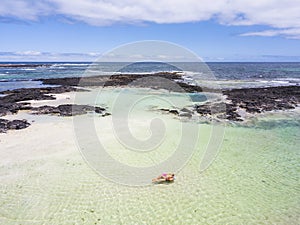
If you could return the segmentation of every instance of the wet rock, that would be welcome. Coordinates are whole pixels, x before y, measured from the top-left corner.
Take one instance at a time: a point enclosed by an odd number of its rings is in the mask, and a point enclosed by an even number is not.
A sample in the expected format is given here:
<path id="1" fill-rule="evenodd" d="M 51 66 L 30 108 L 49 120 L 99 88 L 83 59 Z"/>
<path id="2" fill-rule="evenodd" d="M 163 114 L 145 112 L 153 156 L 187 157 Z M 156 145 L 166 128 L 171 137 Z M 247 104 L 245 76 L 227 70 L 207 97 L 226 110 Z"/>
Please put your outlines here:
<path id="1" fill-rule="evenodd" d="M 192 113 L 192 111 L 190 109 L 184 108 L 179 111 L 187 113 Z"/>
<path id="2" fill-rule="evenodd" d="M 30 110 L 32 108 L 29 103 L 13 103 L 1 102 L 1 99 L 0 102 L 0 116 L 4 116 L 8 114 L 14 114 L 18 112 L 20 110 Z"/>
<path id="3" fill-rule="evenodd" d="M 4 119 L 0 119 L 0 133 L 4 133 L 8 131 L 9 130 L 17 130 L 26 128 L 31 125 L 30 124 L 30 123 L 25 120 L 12 120 L 12 121 Z"/>
<path id="4" fill-rule="evenodd" d="M 300 101 L 300 86 L 289 86 L 285 87 L 279 87 L 259 88 L 237 89 L 222 91 L 227 97 L 228 102 L 218 103 L 208 103 L 200 105 L 196 105 L 195 109 L 197 113 L 203 116 L 211 116 L 216 115 L 217 118 L 223 119 L 227 119 L 233 121 L 241 121 L 243 120 L 237 111 L 238 107 L 247 110 L 245 111 L 252 114 L 257 113 L 261 113 L 266 111 L 279 110 L 283 110 L 292 109 L 299 105 Z"/>
<path id="5" fill-rule="evenodd" d="M 80 115 L 88 113 L 86 112 L 90 112 L 94 111 L 94 107 L 86 105 L 75 105 L 67 104 L 65 105 L 60 105 L 54 110 L 58 109 L 59 111 L 60 116 L 67 116 Z"/>
<path id="6" fill-rule="evenodd" d="M 183 82 L 182 74 L 174 72 L 161 72 L 153 74 L 124 74 L 118 75 L 98 76 L 79 78 L 74 77 L 72 78 L 62 78 L 44 79 L 40 79 L 44 84 L 51 85 L 78 86 L 84 87 L 86 86 L 115 87 L 124 86 L 141 87 L 157 89 L 164 89 L 169 91 L 194 93 L 206 91 L 213 92 L 218 92 L 213 89 L 203 88 L 199 86 L 191 85 Z M 172 82 L 165 82 L 165 78 L 171 81 Z"/>
<path id="7" fill-rule="evenodd" d="M 105 108 L 99 107 L 95 107 L 95 112 L 98 113 L 103 113 L 105 110 Z M 106 114 L 108 114 L 107 112 Z"/>
<path id="8" fill-rule="evenodd" d="M 35 107 L 37 108 L 32 108 L 31 113 L 34 114 L 60 114 L 60 110 L 56 107 L 50 106 L 44 105 L 46 106 Z"/>
<path id="9" fill-rule="evenodd" d="M 12 130 L 16 130 L 23 129 L 29 126 L 31 124 L 29 123 L 25 120 L 13 120 L 9 122 L 8 123 L 7 125 L 8 129 Z"/>
<path id="10" fill-rule="evenodd" d="M 5 94 L 5 96 L 1 97 L 0 100 L 2 102 L 17 102 L 31 100 L 52 100 L 56 98 L 50 95 L 52 94 L 56 94 L 74 91 L 84 91 L 84 90 L 69 86 L 56 86 L 58 87 L 53 87 L 33 88 L 24 88 L 0 92 L 0 94 Z"/>
<path id="11" fill-rule="evenodd" d="M 192 113 L 188 112 L 181 112 L 177 115 L 180 117 L 190 117 L 188 118 L 192 117 Z"/>
<path id="12" fill-rule="evenodd" d="M 174 109 L 170 109 L 169 112 L 170 113 L 176 115 L 180 114 L 179 113 L 178 110 Z"/>
<path id="13" fill-rule="evenodd" d="M 106 113 L 108 112 L 104 113 L 101 115 L 102 117 L 109 116 L 112 114 L 110 113 Z"/>
<path id="14" fill-rule="evenodd" d="M 193 111 L 189 109 L 185 108 L 184 108 L 180 110 L 178 115 L 181 117 L 186 117 L 191 118 L 193 115 Z"/>
<path id="15" fill-rule="evenodd" d="M 223 92 L 232 103 L 235 107 L 239 107 L 244 108 L 247 112 L 252 113 L 259 113 L 267 111 L 292 109 L 296 107 L 300 102 L 300 86 L 283 86 L 279 87 L 255 88 L 250 88 L 227 90 Z"/>
<path id="16" fill-rule="evenodd" d="M 201 105 L 195 105 L 195 108 L 196 112 L 202 116 L 210 116 L 215 117 L 221 119 L 225 119 L 233 121 L 242 121 L 241 116 L 237 113 L 237 109 L 233 104 L 223 103 L 224 102 L 212 103 L 211 102 Z"/>
<path id="17" fill-rule="evenodd" d="M 0 94 L 5 94 L 5 96 L 1 97 L 0 98 L 0 116 L 3 116 L 12 113 L 12 114 L 16 113 L 20 110 L 29 110 L 32 108 L 29 103 L 23 103 L 19 101 L 38 100 L 55 100 L 55 97 L 50 94 L 56 94 L 68 92 L 73 91 L 84 91 L 86 90 L 78 89 L 73 87 L 63 86 L 58 86 L 60 87 L 56 87 L 34 88 L 25 88 L 8 91 L 0 92 Z"/>
<path id="18" fill-rule="evenodd" d="M 178 115 L 179 114 L 178 110 L 174 109 L 168 109 L 162 108 L 164 109 L 158 109 L 161 111 L 169 113 L 174 115 Z"/>
<path id="19" fill-rule="evenodd" d="M 131 74 L 111 75 L 93 76 L 89 77 L 77 78 L 79 77 L 64 78 L 60 78 L 42 79 L 38 80 L 43 82 L 43 84 L 53 85 L 74 86 L 120 86 L 132 84 L 137 80 L 143 78 L 151 76 L 152 77 L 159 77 L 168 79 L 173 80 L 177 79 L 181 79 L 181 75 L 177 73 L 167 72 L 159 72 L 161 73 L 150 74 L 146 74 L 142 75 L 138 74 Z M 135 84 L 139 85 L 143 85 L 142 79 L 141 82 L 136 82 Z M 147 83 L 143 84 L 147 85 Z"/>
<path id="20" fill-rule="evenodd" d="M 211 115 L 212 114 L 211 111 L 211 105 L 207 104 L 202 104 L 204 105 L 195 105 L 195 109 L 197 113 L 203 116 L 207 115 Z"/>
<path id="21" fill-rule="evenodd" d="M 106 113 L 104 108 L 91 106 L 87 105 L 66 104 L 65 104 L 64 105 L 60 105 L 56 107 L 52 106 L 44 106 L 33 108 L 32 107 L 31 113 L 34 114 L 49 114 L 63 116 L 72 116 L 81 115 L 85 114 L 89 112 L 94 112 L 100 114 L 102 114 L 102 116 L 107 116 L 111 114 L 107 113 Z"/>

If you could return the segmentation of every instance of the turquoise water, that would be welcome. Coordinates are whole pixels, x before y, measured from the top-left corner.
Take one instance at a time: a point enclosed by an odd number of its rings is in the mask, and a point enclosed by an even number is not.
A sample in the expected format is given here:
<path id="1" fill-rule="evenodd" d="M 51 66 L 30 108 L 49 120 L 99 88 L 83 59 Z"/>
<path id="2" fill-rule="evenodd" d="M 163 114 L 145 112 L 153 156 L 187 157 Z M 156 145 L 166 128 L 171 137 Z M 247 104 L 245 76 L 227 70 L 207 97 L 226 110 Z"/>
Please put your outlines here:
<path id="1" fill-rule="evenodd" d="M 74 152 L 63 157 L 52 157 L 41 160 L 33 160 L 13 165 L 8 168 L 1 166 L 1 183 L 0 188 L 1 206 L 1 215 L 0 220 L 4 224 L 42 224 L 136 224 L 298 224 L 300 207 L 299 202 L 300 189 L 299 184 L 299 128 L 290 126 L 267 129 L 227 127 L 223 145 L 218 156 L 212 165 L 202 173 L 198 173 L 199 159 L 197 155 L 203 150 L 201 147 L 189 163 L 181 171 L 176 174 L 176 181 L 169 185 L 157 185 L 142 187 L 134 187 L 119 185 L 104 179 L 89 168 L 79 155 Z M 15 174 L 13 178 L 9 178 L 11 174 Z"/>

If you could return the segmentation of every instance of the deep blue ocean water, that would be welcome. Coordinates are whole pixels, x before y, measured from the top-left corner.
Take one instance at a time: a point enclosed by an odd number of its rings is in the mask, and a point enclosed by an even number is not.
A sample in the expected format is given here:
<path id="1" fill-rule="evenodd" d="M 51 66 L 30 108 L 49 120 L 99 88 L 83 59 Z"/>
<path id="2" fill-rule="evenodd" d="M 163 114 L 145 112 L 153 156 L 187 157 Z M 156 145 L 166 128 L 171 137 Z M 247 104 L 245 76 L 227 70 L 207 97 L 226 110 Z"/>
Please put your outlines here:
<path id="1" fill-rule="evenodd" d="M 132 64 L 116 62 L 106 62 L 93 65 L 88 62 L 0 62 L 0 91 L 11 89 L 26 87 L 39 87 L 42 83 L 35 79 L 68 77 L 79 77 L 89 75 L 108 75 L 118 73 L 140 73 L 144 74 L 165 71 L 183 71 L 185 74 L 186 82 L 192 83 L 196 80 L 203 85 L 210 85 L 214 86 L 216 84 L 223 88 L 261 87 L 262 86 L 300 85 L 300 63 L 280 63 L 276 62 L 268 63 L 242 63 L 238 62 L 222 63 L 207 63 L 208 67 L 202 70 L 198 63 L 191 62 L 173 63 L 141 62 Z M 1 64 L 20 65 L 18 67 L 10 66 L 1 67 Z"/>

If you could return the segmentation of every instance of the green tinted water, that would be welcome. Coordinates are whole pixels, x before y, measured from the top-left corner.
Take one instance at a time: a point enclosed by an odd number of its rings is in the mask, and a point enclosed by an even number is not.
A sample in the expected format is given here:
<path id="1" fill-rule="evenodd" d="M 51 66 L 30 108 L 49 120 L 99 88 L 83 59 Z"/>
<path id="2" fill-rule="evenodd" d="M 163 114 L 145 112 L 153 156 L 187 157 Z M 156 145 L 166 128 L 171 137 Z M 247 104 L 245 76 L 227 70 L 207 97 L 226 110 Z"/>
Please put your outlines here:
<path id="1" fill-rule="evenodd" d="M 192 158 L 185 167 L 176 174 L 176 181 L 172 184 L 150 185 L 142 187 L 125 186 L 110 181 L 100 176 L 85 163 L 76 147 L 70 130 L 72 127 L 70 123 L 54 126 L 50 129 L 63 129 L 65 137 L 62 142 L 61 133 L 52 134 L 52 140 L 60 140 L 53 144 L 49 143 L 36 149 L 42 151 L 47 148 L 58 150 L 71 149 L 63 155 L 52 155 L 41 158 L 22 161 L 15 161 L 7 166 L 2 160 L 0 168 L 0 224 L 7 224 L 299 224 L 300 198 L 300 187 L 299 183 L 300 161 L 299 146 L 300 142 L 299 121 L 296 117 L 274 116 L 265 117 L 248 126 L 227 126 L 220 152 L 215 160 L 208 169 L 200 174 L 199 165 L 209 139 L 211 125 L 205 124 L 198 125 L 201 131 L 196 150 Z M 176 129 L 182 122 L 172 116 L 150 111 L 142 113 L 138 113 L 147 103 L 143 103 L 133 112 L 135 124 L 132 129 L 139 138 L 148 138 L 149 130 L 145 128 L 147 122 L 147 113 L 152 117 L 156 115 L 165 118 L 166 125 L 173 131 L 175 135 L 167 135 L 167 141 L 164 145 L 165 152 L 161 150 L 157 157 L 152 152 L 151 160 L 158 160 L 173 153 L 168 148 L 177 141 L 179 134 Z M 103 132 L 103 138 L 107 137 L 106 144 L 111 150 L 110 154 L 120 161 L 134 166 L 151 165 L 152 161 L 140 156 L 136 156 L 131 152 L 117 151 L 119 143 L 108 135 L 110 123 L 108 119 L 97 117 L 96 122 L 102 123 L 104 129 L 98 129 L 99 133 Z M 0 151 L 18 150 L 32 146 L 33 139 L 29 137 L 21 143 L 5 145 L 6 149 Z M 47 127 L 47 123 L 33 125 L 21 135 L 37 135 Z M 47 142 L 47 133 L 40 138 Z M 1 136 L 2 144 L 5 136 Z"/>

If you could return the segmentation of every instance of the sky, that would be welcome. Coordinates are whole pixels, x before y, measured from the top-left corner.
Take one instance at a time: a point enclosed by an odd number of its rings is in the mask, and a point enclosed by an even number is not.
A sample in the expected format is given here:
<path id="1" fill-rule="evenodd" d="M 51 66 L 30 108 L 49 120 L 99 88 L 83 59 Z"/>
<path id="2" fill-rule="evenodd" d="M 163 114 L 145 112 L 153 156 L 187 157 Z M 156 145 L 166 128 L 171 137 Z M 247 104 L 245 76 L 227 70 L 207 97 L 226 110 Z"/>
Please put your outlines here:
<path id="1" fill-rule="evenodd" d="M 195 53 L 205 61 L 295 61 L 300 62 L 300 0 L 195 0 L 162 0 L 158 1 L 150 0 L 50 0 L 0 0 L 0 61 L 92 61 L 104 54 L 121 45 L 137 41 L 150 40 L 158 40 L 171 42 L 184 47 Z"/>

